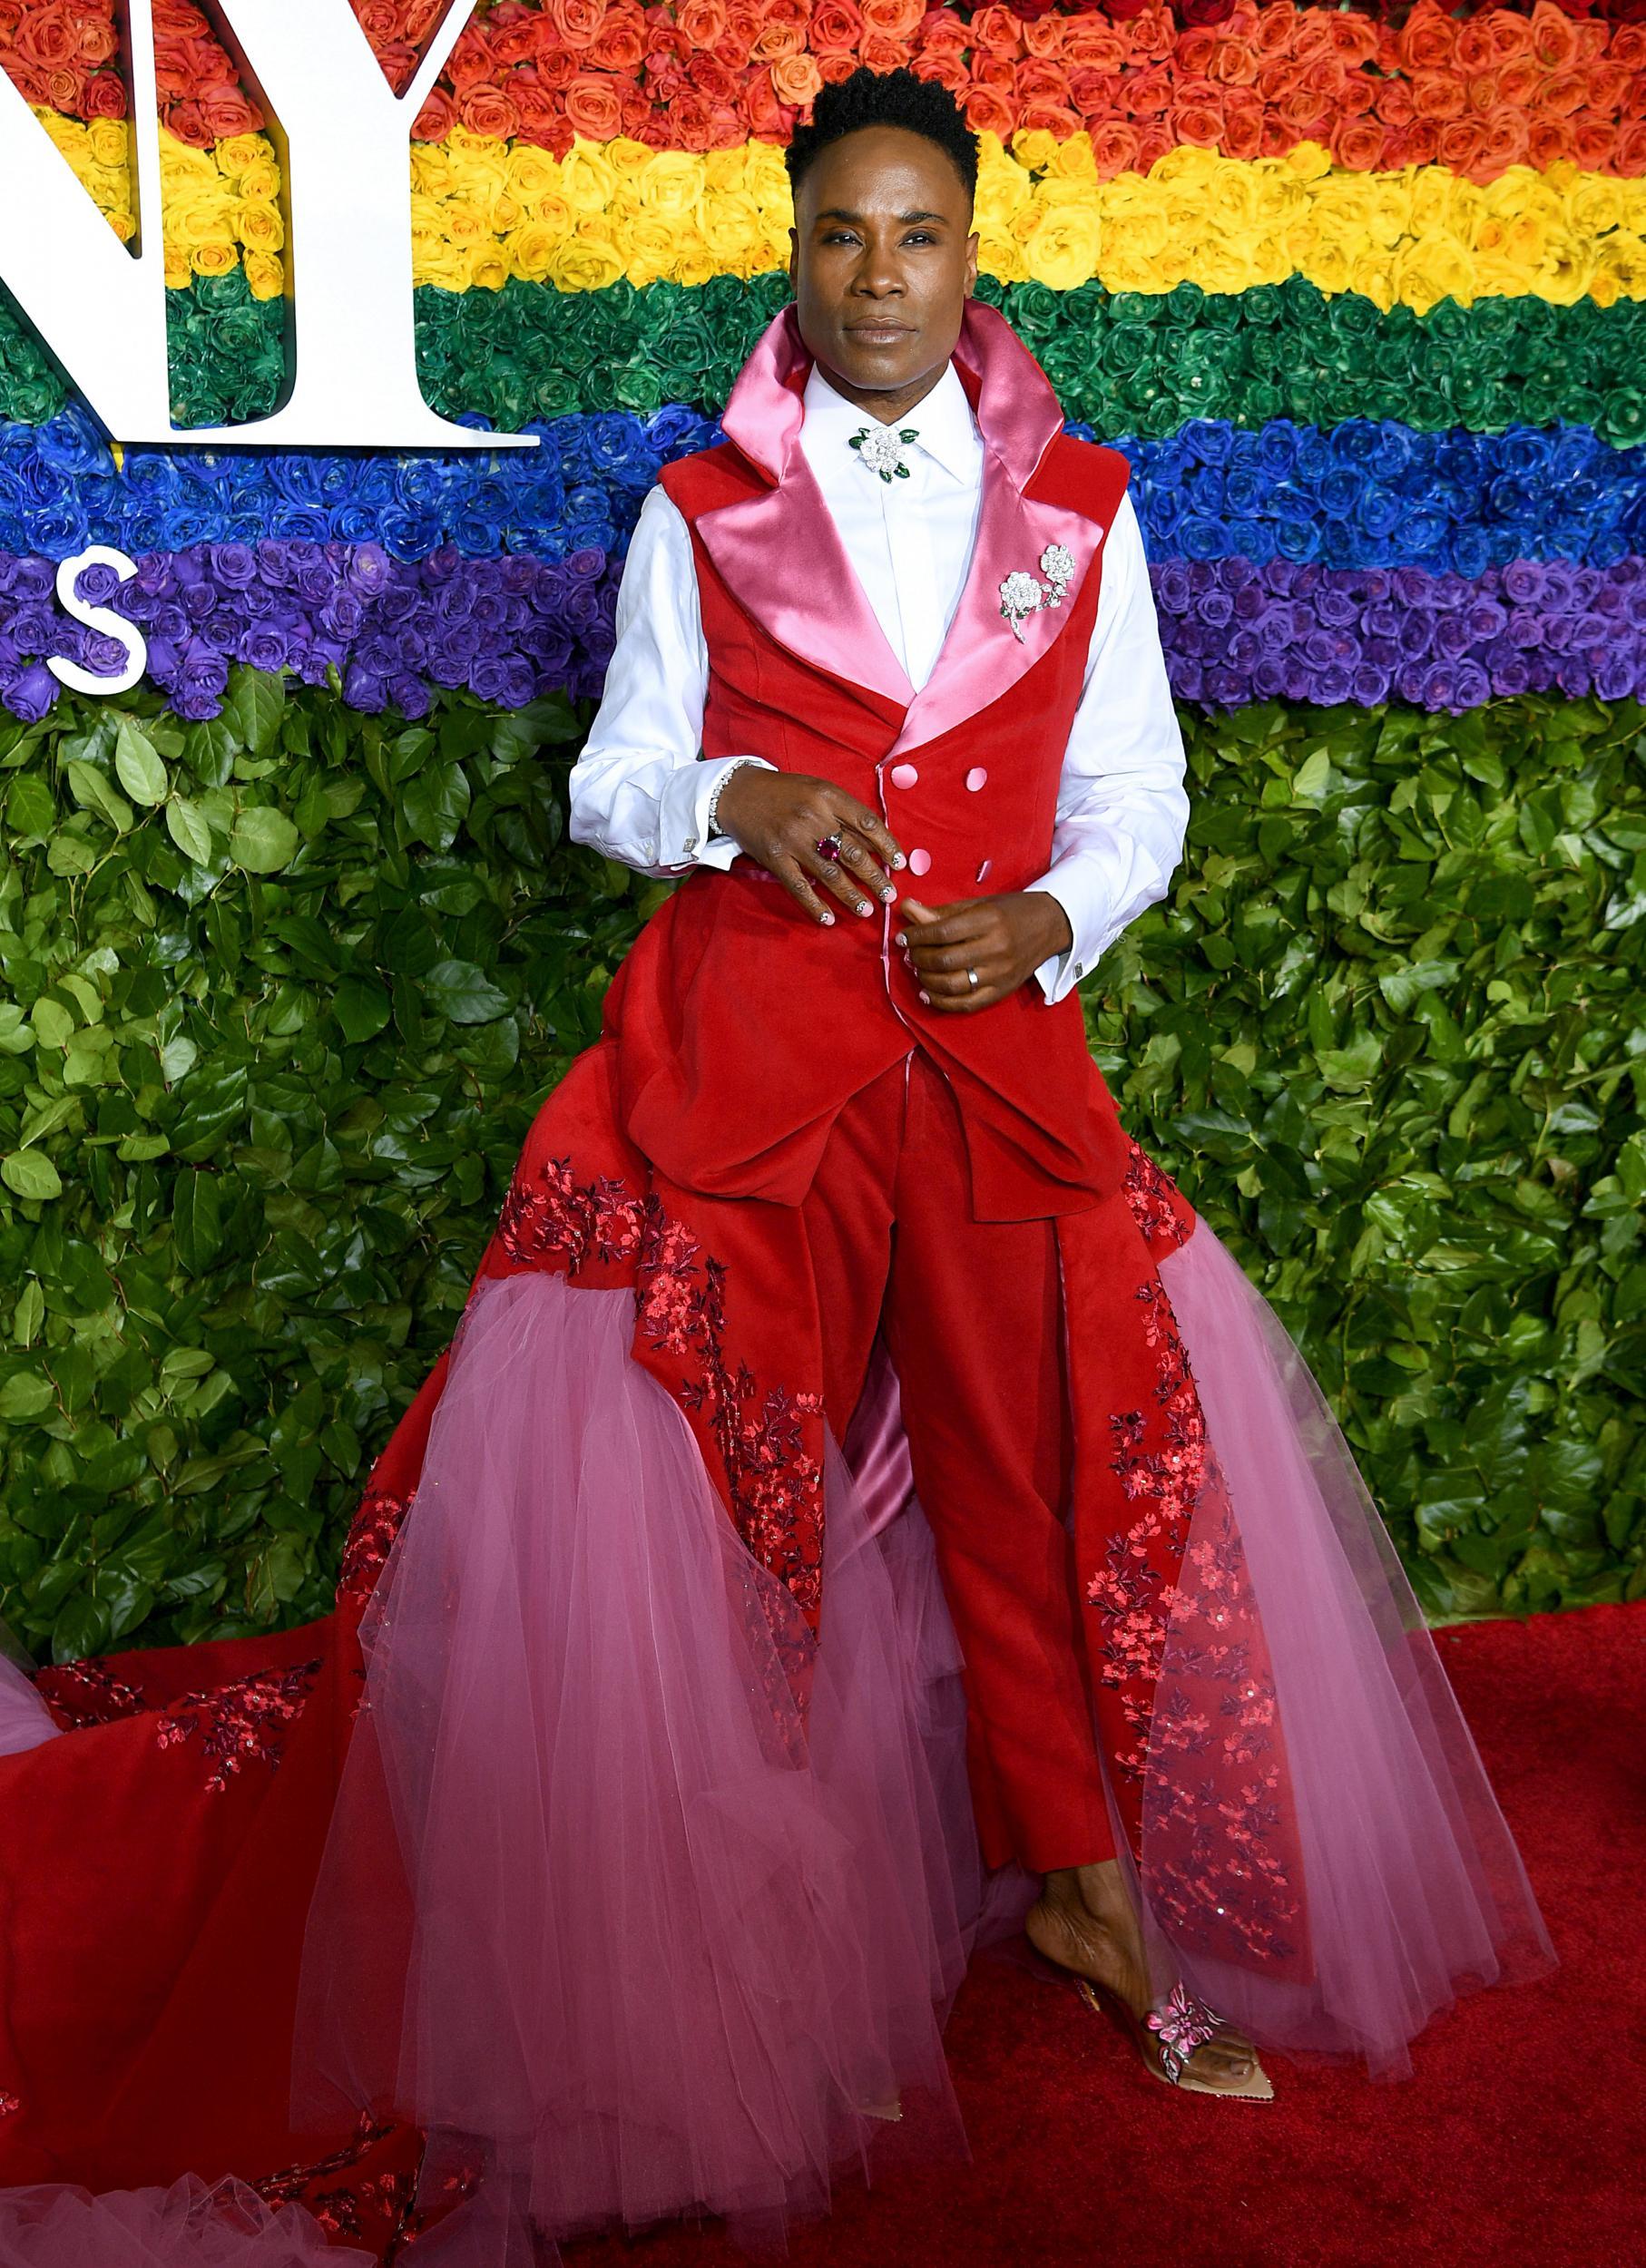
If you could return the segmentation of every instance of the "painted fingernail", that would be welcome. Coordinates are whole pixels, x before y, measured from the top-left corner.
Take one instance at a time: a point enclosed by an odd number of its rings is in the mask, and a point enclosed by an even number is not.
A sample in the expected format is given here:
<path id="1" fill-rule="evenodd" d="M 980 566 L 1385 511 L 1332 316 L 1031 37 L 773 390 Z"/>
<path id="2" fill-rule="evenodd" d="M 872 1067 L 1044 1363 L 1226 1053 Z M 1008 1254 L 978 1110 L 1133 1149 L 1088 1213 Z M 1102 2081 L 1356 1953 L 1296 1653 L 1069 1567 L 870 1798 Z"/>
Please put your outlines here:
<path id="1" fill-rule="evenodd" d="M 905 855 L 899 852 L 894 855 L 891 863 L 894 868 L 903 868 L 906 863 Z"/>
<path id="2" fill-rule="evenodd" d="M 906 945 L 906 934 L 901 930 L 895 934 L 894 942 L 900 947 Z"/>
<path id="3" fill-rule="evenodd" d="M 871 903 L 866 900 L 858 902 L 856 910 L 860 915 L 867 916 L 872 914 L 875 909 Z"/>
<path id="4" fill-rule="evenodd" d="M 882 903 L 888 903 L 895 900 L 896 894 L 894 888 L 888 884 L 882 888 L 879 894 Z"/>
<path id="5" fill-rule="evenodd" d="M 923 989 L 918 992 L 918 997 L 923 1003 L 930 1004 L 930 995 Z"/>
<path id="6" fill-rule="evenodd" d="M 820 916 L 821 924 L 828 925 L 832 924 L 835 918 L 831 912 L 824 911 Z"/>

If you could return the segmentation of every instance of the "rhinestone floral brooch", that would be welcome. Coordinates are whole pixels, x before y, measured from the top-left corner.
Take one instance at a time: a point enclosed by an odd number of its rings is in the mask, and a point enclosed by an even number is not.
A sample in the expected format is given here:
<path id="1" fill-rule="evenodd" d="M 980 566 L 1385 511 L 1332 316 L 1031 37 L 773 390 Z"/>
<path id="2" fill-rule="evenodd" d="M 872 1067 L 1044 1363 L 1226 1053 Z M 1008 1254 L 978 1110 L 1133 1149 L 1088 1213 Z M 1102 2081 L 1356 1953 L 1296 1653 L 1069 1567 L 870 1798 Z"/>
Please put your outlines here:
<path id="1" fill-rule="evenodd" d="M 859 453 L 862 461 L 885 482 L 909 477 L 909 469 L 904 459 L 904 447 L 918 439 L 917 428 L 893 429 L 885 425 L 867 425 L 849 439 L 850 448 Z"/>
<path id="2" fill-rule="evenodd" d="M 1145 2024 L 1161 2038 L 1162 2065 L 1173 2085 L 1180 2081 L 1185 2065 L 1198 2048 L 1215 2037 L 1221 2020 L 1208 2006 L 1191 1996 L 1181 1980 L 1168 1997 L 1147 2013 Z"/>
<path id="3" fill-rule="evenodd" d="M 1008 574 L 1000 585 L 1001 611 L 1020 643 L 1023 640 L 1023 623 L 1034 611 L 1059 607 L 1065 597 L 1076 569 L 1073 555 L 1065 545 L 1052 543 L 1043 551 L 1038 564 L 1043 580 L 1028 571 L 1017 571 Z"/>

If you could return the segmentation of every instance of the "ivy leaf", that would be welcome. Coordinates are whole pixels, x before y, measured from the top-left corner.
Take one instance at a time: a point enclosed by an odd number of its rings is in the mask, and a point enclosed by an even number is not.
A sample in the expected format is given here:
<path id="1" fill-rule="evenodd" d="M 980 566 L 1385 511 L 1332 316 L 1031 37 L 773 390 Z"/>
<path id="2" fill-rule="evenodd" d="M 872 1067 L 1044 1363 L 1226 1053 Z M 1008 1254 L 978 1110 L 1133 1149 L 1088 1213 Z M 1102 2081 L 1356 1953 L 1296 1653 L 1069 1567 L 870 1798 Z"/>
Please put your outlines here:
<path id="1" fill-rule="evenodd" d="M 26 1199 L 40 1201 L 54 1199 L 63 1195 L 64 1185 L 58 1170 L 47 1156 L 32 1149 L 11 1152 L 0 1160 L 0 1178 L 16 1195 Z"/>
<path id="2" fill-rule="evenodd" d="M 201 865 L 208 865 L 211 857 L 211 832 L 201 806 L 187 797 L 174 792 L 166 802 L 165 814 L 167 828 L 172 841 L 187 858 Z"/>
<path id="3" fill-rule="evenodd" d="M 489 1022 L 507 1012 L 509 1000 L 474 963 L 454 959 L 437 962 L 422 979 L 419 990 L 428 1005 L 456 1023 L 473 1024 Z"/>
<path id="4" fill-rule="evenodd" d="M 244 808 L 235 819 L 229 842 L 230 859 L 250 873 L 270 874 L 283 870 L 294 855 L 300 839 L 296 824 L 272 806 L 260 805 Z"/>
<path id="5" fill-rule="evenodd" d="M 284 674 L 260 671 L 247 665 L 238 665 L 230 673 L 230 689 L 221 713 L 222 721 L 232 729 L 245 748 L 257 757 L 268 756 L 275 746 L 286 704 Z"/>
<path id="6" fill-rule="evenodd" d="M 152 807 L 166 802 L 168 783 L 165 764 L 147 735 L 128 718 L 122 717 L 117 723 L 114 759 L 116 776 L 134 803 Z"/>

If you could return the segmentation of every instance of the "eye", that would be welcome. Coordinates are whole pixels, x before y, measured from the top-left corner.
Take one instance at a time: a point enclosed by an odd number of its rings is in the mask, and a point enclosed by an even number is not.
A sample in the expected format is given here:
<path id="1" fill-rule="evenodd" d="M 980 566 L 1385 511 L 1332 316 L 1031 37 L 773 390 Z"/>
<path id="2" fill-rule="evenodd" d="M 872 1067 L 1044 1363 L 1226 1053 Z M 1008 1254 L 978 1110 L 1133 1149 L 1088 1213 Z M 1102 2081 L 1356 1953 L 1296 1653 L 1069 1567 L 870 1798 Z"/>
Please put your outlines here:
<path id="1" fill-rule="evenodd" d="M 913 245 L 927 245 L 935 243 L 936 240 L 929 230 L 915 230 L 908 233 L 904 240 L 906 243 Z"/>

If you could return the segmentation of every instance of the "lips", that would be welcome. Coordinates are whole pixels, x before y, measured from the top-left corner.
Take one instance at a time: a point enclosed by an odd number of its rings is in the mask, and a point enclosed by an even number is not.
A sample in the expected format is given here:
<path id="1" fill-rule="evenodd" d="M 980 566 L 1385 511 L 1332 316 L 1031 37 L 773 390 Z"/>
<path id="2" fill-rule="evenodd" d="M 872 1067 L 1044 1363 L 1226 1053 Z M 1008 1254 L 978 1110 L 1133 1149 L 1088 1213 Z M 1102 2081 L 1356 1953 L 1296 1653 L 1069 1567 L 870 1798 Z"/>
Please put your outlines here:
<path id="1" fill-rule="evenodd" d="M 913 327 L 889 322 L 873 322 L 846 327 L 847 336 L 861 342 L 869 344 L 881 343 L 891 344 L 913 335 Z"/>

